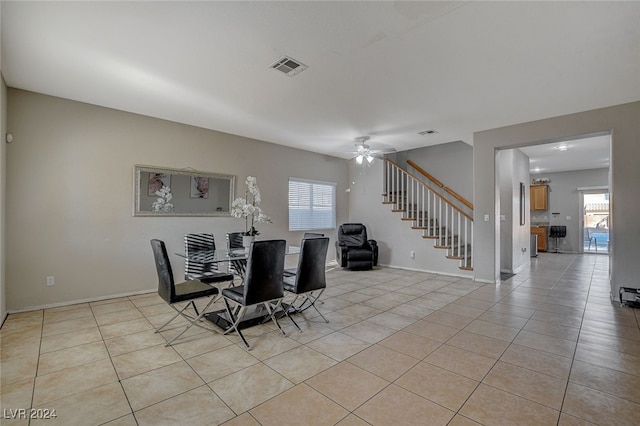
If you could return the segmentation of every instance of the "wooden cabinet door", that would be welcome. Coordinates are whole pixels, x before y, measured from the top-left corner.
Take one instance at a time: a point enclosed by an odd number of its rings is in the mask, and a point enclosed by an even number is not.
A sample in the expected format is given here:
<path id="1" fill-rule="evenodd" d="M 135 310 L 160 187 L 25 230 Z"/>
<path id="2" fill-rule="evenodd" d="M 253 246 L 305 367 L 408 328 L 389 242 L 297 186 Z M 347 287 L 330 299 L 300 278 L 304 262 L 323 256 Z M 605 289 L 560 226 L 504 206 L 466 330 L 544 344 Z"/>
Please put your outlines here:
<path id="1" fill-rule="evenodd" d="M 546 229 L 544 230 L 538 234 L 537 245 L 538 251 L 542 252 L 546 252 L 547 250 L 547 242 Z"/>
<path id="2" fill-rule="evenodd" d="M 531 235 L 537 235 L 537 249 L 539 252 L 543 252 L 547 251 L 547 227 L 531 227 Z"/>
<path id="3" fill-rule="evenodd" d="M 548 189 L 547 185 L 539 185 L 535 186 L 530 186 L 530 210 L 535 211 L 544 211 L 548 209 L 547 200 L 548 199 L 547 192 L 548 194 L 547 188 Z"/>

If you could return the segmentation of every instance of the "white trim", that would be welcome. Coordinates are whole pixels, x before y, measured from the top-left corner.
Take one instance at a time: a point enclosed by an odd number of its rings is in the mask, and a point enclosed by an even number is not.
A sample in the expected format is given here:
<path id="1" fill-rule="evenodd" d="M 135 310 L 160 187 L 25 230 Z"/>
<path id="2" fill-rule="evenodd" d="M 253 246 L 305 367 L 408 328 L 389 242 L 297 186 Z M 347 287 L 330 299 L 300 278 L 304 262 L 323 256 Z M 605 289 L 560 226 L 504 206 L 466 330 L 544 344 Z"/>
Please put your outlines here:
<path id="1" fill-rule="evenodd" d="M 515 274 L 519 273 L 519 272 L 528 267 L 530 267 L 530 261 L 527 263 L 525 263 L 516 268 L 513 272 Z"/>
<path id="2" fill-rule="evenodd" d="M 467 275 L 448 273 L 439 271 L 435 271 L 422 269 L 412 268 L 400 266 L 396 266 L 387 264 L 383 264 L 379 263 L 378 266 L 396 269 L 428 273 L 438 275 L 449 276 L 469 279 L 473 279 L 473 275 Z"/>
<path id="3" fill-rule="evenodd" d="M 23 308 L 9 311 L 8 314 L 12 314 L 52 308 L 74 305 L 79 304 L 119 298 L 144 294 L 154 293 L 157 292 L 157 288 L 150 290 L 145 290 L 134 292 L 124 293 L 94 298 L 83 299 L 79 300 L 56 303 Z"/>
<path id="4" fill-rule="evenodd" d="M 489 284 L 496 285 L 500 285 L 500 281 L 494 281 L 482 279 L 475 279 L 474 277 L 474 281 L 477 282 Z"/>
<path id="5" fill-rule="evenodd" d="M 591 191 L 603 191 L 603 190 L 608 192 L 609 190 L 608 184 L 603 186 L 598 186 L 582 187 L 578 187 L 577 190 L 580 191 L 586 192 Z"/>

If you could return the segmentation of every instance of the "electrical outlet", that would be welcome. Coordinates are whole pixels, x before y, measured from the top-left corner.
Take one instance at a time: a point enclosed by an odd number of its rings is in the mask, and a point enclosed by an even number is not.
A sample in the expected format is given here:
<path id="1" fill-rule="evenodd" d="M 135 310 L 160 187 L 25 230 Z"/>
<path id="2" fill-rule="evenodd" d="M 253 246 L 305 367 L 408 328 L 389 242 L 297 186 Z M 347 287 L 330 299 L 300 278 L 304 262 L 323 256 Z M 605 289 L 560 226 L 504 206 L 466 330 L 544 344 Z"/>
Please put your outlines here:
<path id="1" fill-rule="evenodd" d="M 47 286 L 51 286 L 55 285 L 55 283 L 54 276 L 47 276 L 46 280 L 46 284 Z"/>

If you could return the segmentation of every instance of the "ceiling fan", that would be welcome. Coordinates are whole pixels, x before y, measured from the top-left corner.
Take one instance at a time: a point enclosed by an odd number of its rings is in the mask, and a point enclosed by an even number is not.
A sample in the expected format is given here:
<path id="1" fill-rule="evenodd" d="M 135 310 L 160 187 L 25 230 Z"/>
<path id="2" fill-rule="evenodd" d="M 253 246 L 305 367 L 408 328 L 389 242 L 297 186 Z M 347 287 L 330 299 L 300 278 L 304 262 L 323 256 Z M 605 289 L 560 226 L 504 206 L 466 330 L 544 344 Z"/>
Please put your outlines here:
<path id="1" fill-rule="evenodd" d="M 391 148 L 383 150 L 375 150 L 370 147 L 366 142 L 370 139 L 370 136 L 363 136 L 355 139 L 356 143 L 355 144 L 356 149 L 353 153 L 353 158 L 355 158 L 357 164 L 363 164 L 364 160 L 366 159 L 368 163 L 372 163 L 375 158 L 384 158 L 384 154 L 387 153 L 395 152 L 395 149 Z"/>

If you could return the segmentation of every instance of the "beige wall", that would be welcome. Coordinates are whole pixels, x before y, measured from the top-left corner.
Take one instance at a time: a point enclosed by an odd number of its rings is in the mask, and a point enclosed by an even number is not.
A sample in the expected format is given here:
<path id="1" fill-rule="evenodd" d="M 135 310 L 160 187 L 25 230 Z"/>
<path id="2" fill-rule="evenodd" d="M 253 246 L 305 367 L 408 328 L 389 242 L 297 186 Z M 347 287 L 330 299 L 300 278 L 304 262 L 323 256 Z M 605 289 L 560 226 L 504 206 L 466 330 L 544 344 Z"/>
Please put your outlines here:
<path id="1" fill-rule="evenodd" d="M 613 296 L 618 297 L 619 286 L 639 287 L 640 265 L 640 246 L 636 243 L 640 233 L 638 185 L 640 178 L 638 159 L 640 155 L 640 102 L 626 104 L 479 132 L 474 134 L 474 202 L 475 206 L 474 251 L 476 257 L 474 275 L 477 280 L 492 282 L 499 280 L 499 241 L 496 205 L 496 180 L 495 165 L 496 149 L 507 149 L 604 132 L 611 132 L 612 137 L 611 176 L 611 249 L 610 262 Z M 481 221 L 485 213 L 490 215 L 490 222 Z"/>
<path id="2" fill-rule="evenodd" d="M 286 238 L 290 244 L 299 243 L 302 233 L 288 231 L 287 202 L 289 176 L 337 182 L 338 223 L 346 221 L 348 214 L 348 163 L 344 160 L 255 140 L 15 89 L 8 89 L 8 127 L 15 137 L 14 143 L 7 146 L 7 168 L 6 297 L 8 310 L 12 311 L 156 289 L 157 282 L 149 240 L 153 238 L 164 239 L 170 253 L 182 251 L 183 235 L 188 232 L 213 232 L 218 243 L 223 243 L 225 232 L 242 230 L 244 222 L 234 218 L 198 217 L 132 217 L 133 165 L 139 164 L 192 169 L 236 175 L 236 196 L 244 192 L 244 180 L 247 175 L 255 175 L 263 194 L 262 208 L 273 218 L 273 224 L 260 224 L 261 238 Z M 181 278 L 183 265 L 180 257 L 172 256 L 175 278 Z M 46 276 L 55 276 L 55 286 L 46 287 Z M 334 230 L 325 232 L 335 240 Z"/>
<path id="3" fill-rule="evenodd" d="M 446 250 L 434 248 L 434 240 L 422 238 L 422 231 L 411 229 L 411 222 L 401 221 L 401 213 L 393 212 L 391 206 L 382 204 L 383 161 L 377 159 L 370 165 L 365 164 L 357 165 L 355 161 L 350 161 L 350 170 L 349 217 L 352 222 L 364 223 L 367 227 L 368 237 L 376 239 L 379 247 L 379 264 L 386 266 L 464 277 L 472 277 L 471 273 L 460 269 L 460 260 L 446 259 Z M 409 255 L 412 251 L 416 253 L 413 258 Z"/>

